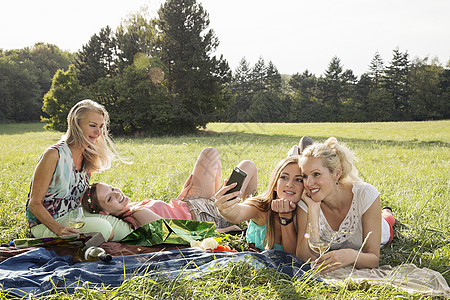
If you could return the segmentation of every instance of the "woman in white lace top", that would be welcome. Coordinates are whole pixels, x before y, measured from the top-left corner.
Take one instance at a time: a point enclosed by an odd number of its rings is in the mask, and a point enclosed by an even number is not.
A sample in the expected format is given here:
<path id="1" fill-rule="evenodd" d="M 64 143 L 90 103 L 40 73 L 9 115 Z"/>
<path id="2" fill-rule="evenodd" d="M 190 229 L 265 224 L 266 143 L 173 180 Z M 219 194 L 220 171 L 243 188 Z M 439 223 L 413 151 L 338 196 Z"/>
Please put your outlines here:
<path id="1" fill-rule="evenodd" d="M 362 182 L 358 176 L 358 172 L 353 163 L 353 154 L 348 148 L 332 137 L 324 143 L 315 143 L 303 151 L 300 163 L 305 188 L 302 199 L 298 204 L 301 209 L 297 209 L 298 233 L 296 254 L 303 260 L 315 260 L 315 266 L 325 273 L 349 265 L 354 265 L 358 268 L 373 268 L 379 265 L 380 245 L 390 242 L 393 236 L 393 226 L 395 221 L 389 209 L 383 209 L 383 215 L 381 209 L 380 193 L 372 185 Z M 319 224 L 321 234 L 328 234 L 333 236 L 330 251 L 320 256 L 311 250 L 308 244 L 308 235 L 306 229 L 308 224 Z"/>

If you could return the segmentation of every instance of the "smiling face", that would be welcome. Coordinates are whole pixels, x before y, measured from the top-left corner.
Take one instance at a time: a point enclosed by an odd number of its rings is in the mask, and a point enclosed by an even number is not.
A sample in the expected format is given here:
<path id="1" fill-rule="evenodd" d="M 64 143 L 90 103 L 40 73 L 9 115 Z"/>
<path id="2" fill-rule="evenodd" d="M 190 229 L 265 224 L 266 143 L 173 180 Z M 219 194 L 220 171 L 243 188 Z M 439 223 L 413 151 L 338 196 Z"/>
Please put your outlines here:
<path id="1" fill-rule="evenodd" d="M 129 209 L 129 203 L 130 201 L 128 197 L 124 195 L 122 191 L 119 189 L 103 183 L 98 183 L 96 189 L 96 194 L 99 204 L 102 209 L 103 213 L 110 214 L 116 216 L 120 215 Z"/>
<path id="2" fill-rule="evenodd" d="M 84 136 L 88 140 L 93 144 L 95 143 L 98 137 L 102 135 L 103 125 L 104 127 L 104 119 L 103 115 L 93 111 L 87 111 L 81 119 L 79 124 Z"/>
<path id="3" fill-rule="evenodd" d="M 320 159 L 318 158 L 308 157 L 304 158 L 301 164 L 303 181 L 306 191 L 309 195 L 315 202 L 319 202 L 327 198 L 330 193 L 335 190 L 336 186 L 336 182 L 339 177 L 337 172 L 331 173 L 328 168 L 324 167 Z"/>
<path id="4" fill-rule="evenodd" d="M 300 201 L 303 190 L 303 182 L 301 174 L 300 169 L 297 163 L 290 163 L 283 169 L 277 181 L 276 187 L 277 197 L 279 199 L 285 199 L 290 201 L 294 203 L 298 203 Z"/>

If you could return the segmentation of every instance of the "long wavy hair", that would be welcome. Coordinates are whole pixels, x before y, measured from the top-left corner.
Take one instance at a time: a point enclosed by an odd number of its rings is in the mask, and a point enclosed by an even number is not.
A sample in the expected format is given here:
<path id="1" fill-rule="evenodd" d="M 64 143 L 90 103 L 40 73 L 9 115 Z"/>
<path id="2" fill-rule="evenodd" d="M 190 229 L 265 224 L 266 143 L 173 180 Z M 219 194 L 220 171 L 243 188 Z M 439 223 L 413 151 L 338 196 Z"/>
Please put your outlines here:
<path id="1" fill-rule="evenodd" d="M 67 117 L 68 128 L 66 133 L 60 139 L 66 141 L 69 146 L 79 146 L 84 148 L 83 157 L 86 171 L 90 173 L 103 171 L 111 167 L 111 163 L 113 159 L 117 158 L 122 161 L 125 162 L 118 154 L 109 135 L 109 114 L 103 106 L 91 100 L 87 99 L 79 102 L 72 107 Z M 86 113 L 90 111 L 95 112 L 103 116 L 104 123 L 101 134 L 94 143 L 88 140 L 84 135 L 79 123 L 82 120 Z"/>
<path id="2" fill-rule="evenodd" d="M 276 189 L 278 181 L 282 172 L 286 166 L 293 163 L 298 165 L 298 156 L 289 156 L 282 160 L 278 162 L 278 163 L 272 172 L 271 176 L 270 176 L 268 185 L 266 189 L 262 194 L 252 197 L 246 199 L 244 203 L 251 205 L 262 211 L 267 212 L 267 228 L 265 240 L 265 249 L 271 249 L 274 247 L 275 231 L 275 222 L 274 217 L 275 215 L 271 209 L 271 202 L 277 197 L 276 193 Z"/>

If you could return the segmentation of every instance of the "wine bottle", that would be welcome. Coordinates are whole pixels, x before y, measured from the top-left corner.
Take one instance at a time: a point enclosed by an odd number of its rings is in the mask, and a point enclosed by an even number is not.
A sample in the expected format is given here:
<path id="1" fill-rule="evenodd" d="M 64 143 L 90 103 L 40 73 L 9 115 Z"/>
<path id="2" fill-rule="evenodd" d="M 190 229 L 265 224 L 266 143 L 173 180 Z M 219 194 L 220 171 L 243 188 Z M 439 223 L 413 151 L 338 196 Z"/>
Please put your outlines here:
<path id="1" fill-rule="evenodd" d="M 106 253 L 106 251 L 102 248 L 94 246 L 90 246 L 92 247 L 82 248 L 80 257 L 82 261 L 92 262 L 100 260 L 105 262 L 109 262 L 113 259 L 111 255 Z"/>

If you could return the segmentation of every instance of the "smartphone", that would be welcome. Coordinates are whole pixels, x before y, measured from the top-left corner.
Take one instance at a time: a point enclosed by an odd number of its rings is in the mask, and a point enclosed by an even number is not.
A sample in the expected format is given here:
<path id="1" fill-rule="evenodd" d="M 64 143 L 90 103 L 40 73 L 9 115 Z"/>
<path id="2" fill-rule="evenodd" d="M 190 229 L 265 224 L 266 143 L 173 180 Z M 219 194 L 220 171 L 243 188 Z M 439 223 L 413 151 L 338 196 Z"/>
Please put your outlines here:
<path id="1" fill-rule="evenodd" d="M 241 189 L 243 182 L 247 175 L 247 173 L 242 170 L 238 167 L 235 167 L 232 172 L 227 182 L 227 186 L 233 183 L 237 183 L 237 185 L 233 188 L 225 193 L 226 194 L 232 193 L 237 191 L 241 190 Z M 230 201 L 236 198 L 235 196 L 234 198 L 227 200 Z"/>

